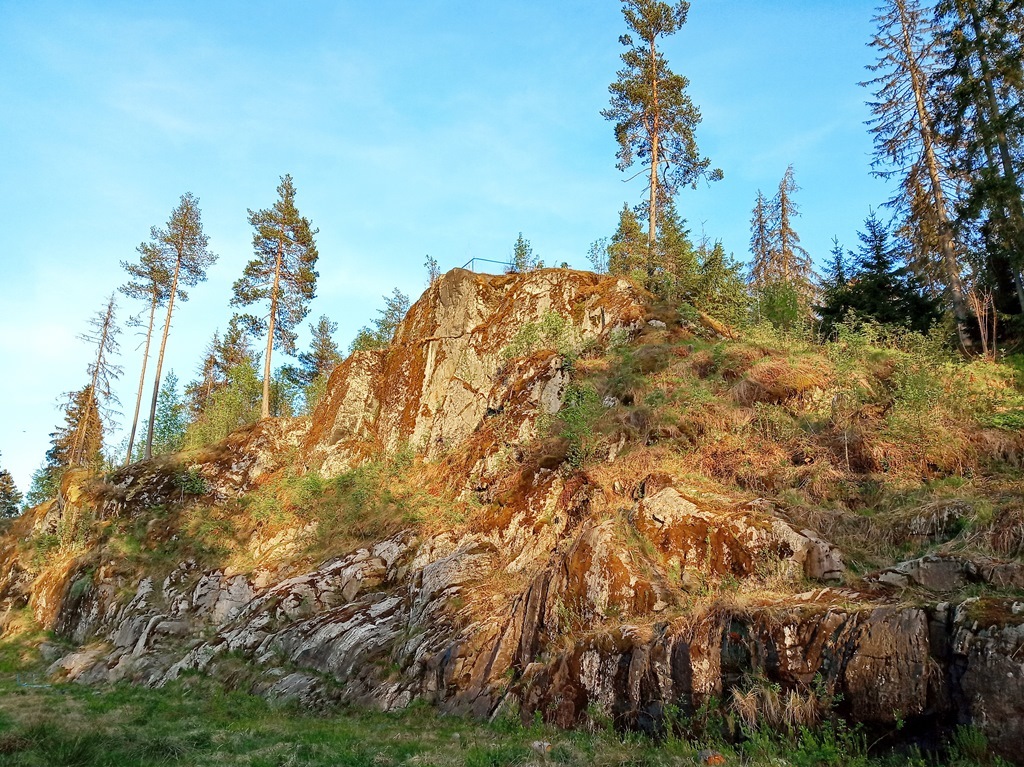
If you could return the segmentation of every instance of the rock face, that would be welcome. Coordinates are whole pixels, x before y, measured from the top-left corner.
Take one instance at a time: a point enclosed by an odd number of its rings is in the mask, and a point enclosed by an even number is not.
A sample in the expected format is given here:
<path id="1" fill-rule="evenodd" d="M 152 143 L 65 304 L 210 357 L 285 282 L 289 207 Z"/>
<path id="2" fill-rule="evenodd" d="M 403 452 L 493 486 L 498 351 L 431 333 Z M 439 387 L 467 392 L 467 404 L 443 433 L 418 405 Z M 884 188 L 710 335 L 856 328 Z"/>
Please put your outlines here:
<path id="1" fill-rule="evenodd" d="M 458 489 L 480 499 L 480 509 L 469 521 L 426 536 L 413 528 L 301 569 L 284 565 L 285 554 L 307 531 L 300 527 L 253 539 L 245 555 L 256 564 L 209 567 L 187 558 L 161 571 L 134 572 L 100 547 L 55 552 L 41 569 L 19 550 L 19 537 L 57 529 L 88 506 L 99 519 L 145 519 L 152 508 L 184 500 L 184 483 L 156 463 L 131 466 L 90 494 L 68 485 L 57 502 L 25 516 L 0 543 L 0 599 L 9 609 L 29 606 L 39 622 L 78 646 L 72 653 L 48 646 L 54 676 L 85 682 L 122 680 L 158 686 L 189 670 L 221 673 L 267 696 L 318 705 L 347 701 L 391 709 L 422 698 L 448 710 L 487 717 L 517 705 L 525 718 L 537 712 L 562 726 L 574 726 L 598 710 L 621 726 L 658 731 L 669 705 L 691 712 L 712 698 L 724 701 L 754 675 L 800 694 L 819 684 L 841 697 L 841 712 L 856 720 L 889 727 L 896 719 L 937 725 L 974 722 L 1010 760 L 1024 733 L 1024 604 L 1007 598 L 907 608 L 886 586 L 956 589 L 965 578 L 1018 584 L 1019 574 L 994 562 L 981 572 L 955 560 L 910 562 L 876 576 L 865 590 L 837 585 L 845 572 L 841 553 L 813 531 L 796 526 L 770 503 L 712 495 L 653 473 L 629 499 L 586 474 L 536 462 L 507 468 L 500 455 L 536 435 L 539 416 L 558 411 L 569 377 L 557 350 L 523 343 L 523 333 L 555 315 L 558 345 L 605 341 L 614 329 L 635 330 L 644 322 L 643 296 L 626 282 L 562 269 L 491 278 L 457 270 L 438 281 L 410 311 L 389 350 L 354 354 L 333 373 L 327 396 L 310 422 L 267 422 L 189 460 L 206 485 L 195 506 L 234 499 L 282 467 L 289 452 L 300 466 L 331 477 L 376 454 L 393 454 L 408 446 L 458 479 Z M 708 598 L 708 584 L 756 584 L 731 604 Z M 776 580 L 790 585 L 787 597 L 771 591 Z M 236 671 L 239 656 L 249 660 L 246 675 Z"/>
<path id="2" fill-rule="evenodd" d="M 394 342 L 387 350 L 355 353 L 333 373 L 328 394 L 313 419 L 314 425 L 303 445 L 303 460 L 330 477 L 359 461 L 372 449 L 393 453 L 405 444 L 432 459 L 460 444 L 482 424 L 488 413 L 500 412 L 517 390 L 529 384 L 531 400 L 549 412 L 557 411 L 566 380 L 558 370 L 540 380 L 520 369 L 509 369 L 506 376 L 497 375 L 509 361 L 502 354 L 528 325 L 541 323 L 547 314 L 569 321 L 565 331 L 568 342 L 580 345 L 605 338 L 616 328 L 633 329 L 643 322 L 642 296 L 628 281 L 565 270 L 543 270 L 523 276 L 488 277 L 457 268 L 437 281 L 412 308 L 397 330 Z"/>
<path id="3" fill-rule="evenodd" d="M 670 486 L 639 503 L 633 521 L 638 531 L 656 545 L 666 557 L 670 565 L 683 570 L 699 570 L 742 577 L 753 575 L 758 570 L 783 561 L 796 568 L 800 575 L 817 580 L 835 580 L 841 578 L 844 568 L 841 553 L 807 529 L 800 532 L 778 517 L 757 512 L 757 504 L 701 509 Z"/>

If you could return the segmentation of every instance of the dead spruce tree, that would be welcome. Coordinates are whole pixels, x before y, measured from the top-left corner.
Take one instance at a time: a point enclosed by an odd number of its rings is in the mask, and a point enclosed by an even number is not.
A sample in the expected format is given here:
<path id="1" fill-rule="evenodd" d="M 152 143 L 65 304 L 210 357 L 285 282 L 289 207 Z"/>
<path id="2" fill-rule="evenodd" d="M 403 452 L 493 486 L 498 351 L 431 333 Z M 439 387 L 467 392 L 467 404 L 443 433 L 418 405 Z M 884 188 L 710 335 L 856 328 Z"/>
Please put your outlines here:
<path id="1" fill-rule="evenodd" d="M 97 407 L 86 407 L 77 423 L 68 458 L 68 465 L 78 465 L 86 462 L 87 434 L 99 427 L 102 434 L 100 420 L 100 407 L 111 414 L 113 406 L 118 403 L 112 386 L 122 373 L 122 368 L 112 360 L 120 352 L 117 337 L 121 331 L 116 322 L 116 307 L 115 296 L 111 294 L 104 309 L 97 312 L 89 322 L 89 329 L 78 338 L 96 347 L 96 355 L 86 368 L 91 380 L 87 388 L 90 397 L 97 403 Z"/>
<path id="2" fill-rule="evenodd" d="M 911 236 L 905 238 L 915 247 L 910 266 L 923 282 L 941 285 L 946 291 L 956 319 L 962 344 L 969 344 L 966 332 L 968 312 L 963 283 L 960 249 L 956 240 L 947 189 L 953 181 L 950 158 L 936 130 L 936 95 L 931 85 L 937 72 L 937 37 L 931 11 L 918 0 L 886 0 L 875 19 L 877 30 L 870 44 L 878 53 L 878 61 L 867 68 L 879 76 L 861 84 L 873 90 L 875 100 L 869 103 L 873 117 L 870 124 L 874 139 L 874 173 L 883 179 L 897 179 L 900 189 L 889 203 L 903 219 L 902 229 Z"/>
<path id="3" fill-rule="evenodd" d="M 938 78 L 942 134 L 954 153 L 954 165 L 965 189 L 959 208 L 960 224 L 974 223 L 980 231 L 985 260 L 984 272 L 998 311 L 1009 314 L 1024 313 L 1024 286 L 1020 277 L 1024 261 L 1024 189 L 1021 184 L 1021 157 L 1024 152 L 1024 116 L 1020 108 L 1024 78 L 1024 10 L 1018 0 L 939 0 L 937 7 L 940 70 Z"/>

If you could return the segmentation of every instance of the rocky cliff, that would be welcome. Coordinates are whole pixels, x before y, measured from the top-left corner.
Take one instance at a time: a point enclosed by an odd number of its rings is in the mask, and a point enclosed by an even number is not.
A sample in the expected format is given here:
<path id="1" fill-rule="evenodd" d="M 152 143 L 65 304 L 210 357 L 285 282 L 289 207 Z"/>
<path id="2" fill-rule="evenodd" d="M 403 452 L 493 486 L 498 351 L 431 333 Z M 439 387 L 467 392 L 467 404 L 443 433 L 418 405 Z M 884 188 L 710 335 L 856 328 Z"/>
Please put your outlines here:
<path id="1" fill-rule="evenodd" d="M 1024 735 L 1024 571 L 1016 561 L 933 553 L 891 565 L 866 577 L 850 572 L 827 535 L 748 483 L 727 486 L 670 453 L 647 450 L 661 437 L 684 440 L 687 423 L 660 432 L 624 406 L 633 395 L 622 385 L 592 403 L 593 416 L 615 423 L 582 460 L 575 456 L 568 409 L 582 401 L 578 382 L 609 348 L 648 348 L 696 367 L 704 364 L 686 342 L 717 330 L 657 316 L 646 295 L 625 281 L 561 269 L 490 278 L 456 269 L 441 279 L 413 306 L 387 351 L 355 353 L 333 373 L 327 396 L 309 420 L 263 422 L 203 451 L 132 465 L 106 478 L 66 476 L 59 499 L 28 512 L 0 540 L 0 593 L 7 621 L 24 609 L 62 640 L 44 645 L 53 676 L 87 683 L 121 680 L 157 686 L 186 673 L 205 672 L 269 696 L 317 706 L 346 701 L 392 709 L 422 698 L 444 709 L 486 717 L 515 710 L 568 726 L 608 717 L 620 726 L 659 731 L 670 714 L 697 715 L 715 700 L 745 722 L 769 716 L 763 697 L 782 694 L 781 710 L 797 725 L 837 713 L 879 728 L 925 735 L 961 723 L 975 724 L 1011 760 Z M 953 536 L 946 507 L 904 514 L 907 539 Z M 732 386 L 736 412 L 755 411 L 769 385 L 755 376 L 760 362 Z M 812 397 L 814 382 L 786 387 L 774 376 L 771 398 Z"/>

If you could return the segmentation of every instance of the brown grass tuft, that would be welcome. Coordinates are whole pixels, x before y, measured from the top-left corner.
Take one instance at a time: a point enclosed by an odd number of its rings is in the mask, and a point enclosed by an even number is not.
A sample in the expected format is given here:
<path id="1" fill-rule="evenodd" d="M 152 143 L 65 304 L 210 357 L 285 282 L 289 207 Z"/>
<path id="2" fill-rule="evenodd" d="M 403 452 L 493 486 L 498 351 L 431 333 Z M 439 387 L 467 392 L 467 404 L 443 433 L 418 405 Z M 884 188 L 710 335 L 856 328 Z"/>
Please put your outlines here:
<path id="1" fill-rule="evenodd" d="M 830 380 L 831 372 L 820 358 L 814 360 L 804 359 L 793 361 L 777 357 L 771 357 L 755 364 L 732 389 L 732 396 L 737 403 L 746 406 L 758 403 L 771 403 L 778 404 L 826 386 Z"/>

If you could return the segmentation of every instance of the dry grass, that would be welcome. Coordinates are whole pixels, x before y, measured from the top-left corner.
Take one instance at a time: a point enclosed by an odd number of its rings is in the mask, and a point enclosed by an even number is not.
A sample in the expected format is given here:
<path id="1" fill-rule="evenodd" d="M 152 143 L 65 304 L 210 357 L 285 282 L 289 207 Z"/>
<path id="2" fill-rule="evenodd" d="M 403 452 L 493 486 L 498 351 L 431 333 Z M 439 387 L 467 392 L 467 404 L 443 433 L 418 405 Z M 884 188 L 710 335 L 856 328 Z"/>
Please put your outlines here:
<path id="1" fill-rule="evenodd" d="M 737 403 L 744 406 L 750 406 L 756 403 L 769 403 L 778 404 L 796 397 L 806 396 L 812 391 L 825 388 L 831 378 L 831 371 L 827 361 L 822 358 L 801 358 L 794 360 L 778 357 L 770 357 L 757 363 L 746 372 L 742 379 L 732 387 L 732 396 Z"/>
<path id="2" fill-rule="evenodd" d="M 779 686 L 759 677 L 748 680 L 747 690 L 733 690 L 730 707 L 749 731 L 765 729 L 794 732 L 802 728 L 815 728 L 830 714 L 834 701 L 832 694 L 814 689 L 793 689 L 786 691 Z"/>

